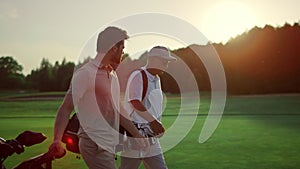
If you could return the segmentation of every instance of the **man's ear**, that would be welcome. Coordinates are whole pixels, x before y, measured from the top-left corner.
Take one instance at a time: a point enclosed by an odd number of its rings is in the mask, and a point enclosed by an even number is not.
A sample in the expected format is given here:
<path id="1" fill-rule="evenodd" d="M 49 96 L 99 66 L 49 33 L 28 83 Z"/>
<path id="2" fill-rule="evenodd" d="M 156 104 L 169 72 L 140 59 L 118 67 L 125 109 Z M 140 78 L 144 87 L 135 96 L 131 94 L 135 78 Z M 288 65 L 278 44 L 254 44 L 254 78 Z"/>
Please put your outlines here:
<path id="1" fill-rule="evenodd" d="M 113 52 L 117 52 L 118 51 L 118 47 L 117 46 L 113 46 L 112 49 Z"/>

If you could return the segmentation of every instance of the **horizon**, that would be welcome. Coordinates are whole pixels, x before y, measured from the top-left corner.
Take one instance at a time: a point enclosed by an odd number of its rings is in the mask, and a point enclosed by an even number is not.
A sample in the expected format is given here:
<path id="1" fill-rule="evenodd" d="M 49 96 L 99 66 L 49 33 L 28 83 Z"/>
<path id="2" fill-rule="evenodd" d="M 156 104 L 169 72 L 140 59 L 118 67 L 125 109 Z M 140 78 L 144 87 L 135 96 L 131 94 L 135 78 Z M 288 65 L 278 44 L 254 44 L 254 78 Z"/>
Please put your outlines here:
<path id="1" fill-rule="evenodd" d="M 162 13 L 178 17 L 190 23 L 203 33 L 211 42 L 225 44 L 232 38 L 234 38 L 256 27 L 262 28 L 266 25 L 270 25 L 274 27 L 281 27 L 285 24 L 300 23 L 300 12 L 297 7 L 300 6 L 300 2 L 296 0 L 280 1 L 274 2 L 270 0 L 264 1 L 228 1 L 224 0 L 218 1 L 211 1 L 207 0 L 182 2 L 180 1 L 167 1 L 161 2 L 157 0 L 149 2 L 132 1 L 132 3 L 108 1 L 104 3 L 96 1 L 91 1 L 91 3 L 81 2 L 70 4 L 68 0 L 57 3 L 49 1 L 42 2 L 38 2 L 31 0 L 25 2 L 4 0 L 0 2 L 0 22 L 2 29 L 0 32 L 0 56 L 13 56 L 23 68 L 23 74 L 27 75 L 32 70 L 38 68 L 43 58 L 47 58 L 51 64 L 57 61 L 61 62 L 65 57 L 67 61 L 77 62 L 80 52 L 87 41 L 100 27 L 116 19 L 134 14 L 148 12 Z M 168 37 L 149 37 L 143 36 L 130 38 L 126 43 L 125 52 L 132 56 L 137 55 L 153 46 L 157 43 L 167 46 L 172 50 L 186 47 L 181 43 Z M 110 10 L 113 6 L 117 10 Z"/>

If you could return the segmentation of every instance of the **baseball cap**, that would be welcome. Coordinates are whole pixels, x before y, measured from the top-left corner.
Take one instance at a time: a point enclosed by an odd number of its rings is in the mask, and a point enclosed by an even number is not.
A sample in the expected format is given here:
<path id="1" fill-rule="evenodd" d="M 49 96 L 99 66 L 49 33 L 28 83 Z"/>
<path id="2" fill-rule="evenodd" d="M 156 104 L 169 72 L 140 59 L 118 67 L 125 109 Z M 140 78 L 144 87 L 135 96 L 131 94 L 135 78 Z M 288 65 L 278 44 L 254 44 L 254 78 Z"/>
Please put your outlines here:
<path id="1" fill-rule="evenodd" d="M 177 59 L 175 57 L 171 56 L 170 52 L 166 47 L 160 46 L 156 46 L 152 48 L 148 53 L 148 57 L 158 57 L 158 58 L 170 61 L 176 61 Z"/>

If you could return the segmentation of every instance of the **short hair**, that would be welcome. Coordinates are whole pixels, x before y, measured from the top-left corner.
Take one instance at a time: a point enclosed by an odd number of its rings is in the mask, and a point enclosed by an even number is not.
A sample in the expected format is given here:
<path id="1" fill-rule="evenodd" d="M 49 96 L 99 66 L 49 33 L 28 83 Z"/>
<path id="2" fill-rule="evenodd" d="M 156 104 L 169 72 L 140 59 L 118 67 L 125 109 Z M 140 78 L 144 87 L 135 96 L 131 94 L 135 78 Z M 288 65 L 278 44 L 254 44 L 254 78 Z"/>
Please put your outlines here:
<path id="1" fill-rule="evenodd" d="M 169 49 L 163 46 L 155 46 L 151 49 L 159 49 L 167 51 L 169 51 Z"/>
<path id="2" fill-rule="evenodd" d="M 114 46 L 120 42 L 125 40 L 129 38 L 126 31 L 119 28 L 117 27 L 112 26 L 108 27 L 101 32 L 99 33 L 97 41 L 97 52 L 101 53 L 105 53 L 107 52 Z"/>

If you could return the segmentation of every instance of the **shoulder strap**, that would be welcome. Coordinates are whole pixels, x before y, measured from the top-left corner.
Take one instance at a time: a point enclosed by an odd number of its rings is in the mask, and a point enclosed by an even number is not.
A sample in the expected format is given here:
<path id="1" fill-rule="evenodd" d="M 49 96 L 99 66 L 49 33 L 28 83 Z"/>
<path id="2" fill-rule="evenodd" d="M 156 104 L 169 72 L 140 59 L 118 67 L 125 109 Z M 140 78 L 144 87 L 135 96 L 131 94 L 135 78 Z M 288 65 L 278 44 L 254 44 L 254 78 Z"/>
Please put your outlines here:
<path id="1" fill-rule="evenodd" d="M 143 69 L 137 69 L 141 72 L 143 81 L 143 87 L 142 96 L 142 100 L 144 100 L 144 98 L 145 98 L 148 86 L 148 79 L 146 73 Z M 127 137 L 128 136 L 132 137 L 132 136 L 124 127 L 120 125 L 119 130 L 120 133 L 124 134 L 126 130 Z M 123 142 L 123 137 L 119 137 L 119 142 Z"/>
<path id="2" fill-rule="evenodd" d="M 142 99 L 143 101 L 145 97 L 147 92 L 148 84 L 148 79 L 146 73 L 143 69 L 140 69 L 141 74 L 142 72 L 143 84 L 143 90 L 142 95 Z"/>

